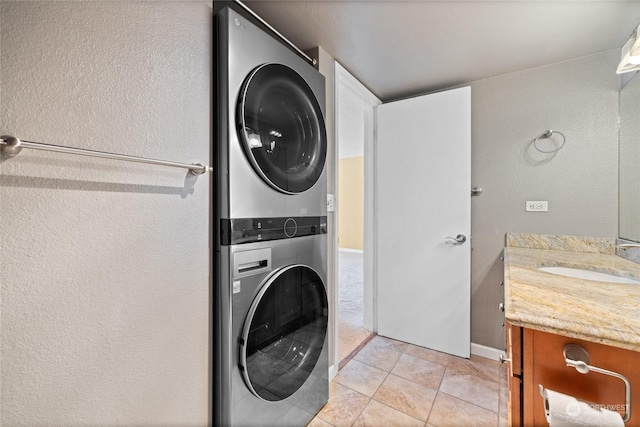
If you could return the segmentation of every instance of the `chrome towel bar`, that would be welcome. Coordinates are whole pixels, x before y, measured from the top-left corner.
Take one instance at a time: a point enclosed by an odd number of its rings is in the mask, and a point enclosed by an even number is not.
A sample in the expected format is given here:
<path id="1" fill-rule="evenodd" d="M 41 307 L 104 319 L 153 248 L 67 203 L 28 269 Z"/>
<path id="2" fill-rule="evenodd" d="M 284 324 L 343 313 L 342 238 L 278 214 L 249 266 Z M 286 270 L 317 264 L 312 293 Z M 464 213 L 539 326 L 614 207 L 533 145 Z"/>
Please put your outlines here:
<path id="1" fill-rule="evenodd" d="M 15 137 L 6 135 L 0 137 L 0 151 L 7 156 L 14 156 L 20 153 L 23 148 L 40 150 L 102 158 L 125 161 L 158 165 L 172 167 L 176 167 L 189 169 L 189 172 L 194 175 L 199 175 L 213 170 L 212 167 L 199 163 L 190 164 L 146 158 L 134 156 L 77 148 L 27 141 L 22 141 Z"/>

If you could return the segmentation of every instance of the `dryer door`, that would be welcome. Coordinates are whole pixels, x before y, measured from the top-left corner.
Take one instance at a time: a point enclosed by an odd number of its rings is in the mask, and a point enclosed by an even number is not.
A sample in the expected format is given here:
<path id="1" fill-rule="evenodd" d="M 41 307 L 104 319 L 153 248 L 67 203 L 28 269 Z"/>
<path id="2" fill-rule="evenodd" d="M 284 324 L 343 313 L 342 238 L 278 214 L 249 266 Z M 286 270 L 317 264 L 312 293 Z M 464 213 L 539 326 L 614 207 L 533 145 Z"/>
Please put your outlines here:
<path id="1" fill-rule="evenodd" d="M 290 265 L 274 272 L 260 289 L 248 312 L 244 325 L 240 342 L 240 364 L 246 384 L 255 395 L 265 400 L 272 401 L 283 400 L 295 393 L 305 382 L 318 362 L 327 332 L 328 306 L 324 283 L 316 272 L 308 266 L 300 265 Z"/>
<path id="2" fill-rule="evenodd" d="M 238 109 L 239 134 L 248 158 L 256 171 L 266 183 L 279 191 L 290 194 L 302 193 L 312 187 L 321 175 L 325 162 L 327 146 L 325 125 L 321 108 L 312 90 L 306 82 L 297 72 L 286 66 L 279 64 L 263 64 L 252 71 L 244 82 L 239 98 Z"/>

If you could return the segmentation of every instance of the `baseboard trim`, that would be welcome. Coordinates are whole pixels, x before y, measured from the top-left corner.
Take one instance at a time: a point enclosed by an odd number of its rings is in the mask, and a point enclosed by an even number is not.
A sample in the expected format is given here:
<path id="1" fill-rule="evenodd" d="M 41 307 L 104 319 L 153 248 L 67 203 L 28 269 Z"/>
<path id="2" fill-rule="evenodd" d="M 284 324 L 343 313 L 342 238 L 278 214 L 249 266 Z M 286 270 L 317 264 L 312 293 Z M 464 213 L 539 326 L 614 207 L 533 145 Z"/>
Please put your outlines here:
<path id="1" fill-rule="evenodd" d="M 336 368 L 336 364 L 334 364 L 330 366 L 328 371 L 329 377 L 329 381 L 333 380 L 336 376 L 338 372 L 338 369 Z"/>
<path id="2" fill-rule="evenodd" d="M 363 254 L 364 251 L 360 249 L 343 248 L 339 248 L 339 251 L 342 252 L 358 253 Z"/>
<path id="3" fill-rule="evenodd" d="M 471 354 L 477 356 L 486 358 L 492 360 L 499 361 L 500 354 L 506 357 L 505 351 L 474 343 L 471 343 Z M 336 364 L 332 364 L 329 368 L 329 372 L 328 372 L 330 382 L 337 374 L 339 369 Z"/>
<path id="4" fill-rule="evenodd" d="M 471 343 L 471 354 L 493 360 L 499 361 L 500 355 L 506 356 L 505 351 L 474 343 Z"/>

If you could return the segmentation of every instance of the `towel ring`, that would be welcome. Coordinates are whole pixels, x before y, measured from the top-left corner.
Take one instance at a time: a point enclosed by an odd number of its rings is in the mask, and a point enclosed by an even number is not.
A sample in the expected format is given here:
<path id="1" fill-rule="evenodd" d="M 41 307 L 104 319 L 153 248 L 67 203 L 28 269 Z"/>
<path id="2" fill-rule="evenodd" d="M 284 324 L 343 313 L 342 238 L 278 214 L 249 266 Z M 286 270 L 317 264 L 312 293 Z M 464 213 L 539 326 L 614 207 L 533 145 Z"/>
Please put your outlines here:
<path id="1" fill-rule="evenodd" d="M 564 134 L 558 131 L 551 130 L 547 130 L 536 137 L 533 144 L 538 151 L 542 153 L 549 154 L 554 153 L 560 150 L 564 146 L 566 142 L 566 138 Z M 540 138 L 546 139 L 551 137 L 552 135 L 557 133 L 562 137 L 562 142 L 559 147 L 553 150 L 542 150 L 538 147 L 537 143 Z"/>

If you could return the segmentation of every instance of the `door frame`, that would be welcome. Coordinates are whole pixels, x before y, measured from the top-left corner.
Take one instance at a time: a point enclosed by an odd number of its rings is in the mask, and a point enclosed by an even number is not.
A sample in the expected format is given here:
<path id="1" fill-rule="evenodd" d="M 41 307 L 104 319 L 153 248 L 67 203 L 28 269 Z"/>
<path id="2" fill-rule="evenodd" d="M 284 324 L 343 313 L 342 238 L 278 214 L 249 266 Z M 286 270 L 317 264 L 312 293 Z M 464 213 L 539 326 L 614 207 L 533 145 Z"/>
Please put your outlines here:
<path id="1" fill-rule="evenodd" d="M 334 209 L 336 213 L 333 224 L 334 239 L 331 249 L 337 267 L 339 262 L 338 225 L 339 220 L 337 213 L 339 209 L 338 192 L 339 132 L 340 113 L 338 105 L 339 89 L 342 84 L 362 101 L 369 106 L 365 112 L 364 159 L 364 185 L 363 254 L 364 309 L 365 313 L 364 326 L 377 333 L 377 315 L 375 311 L 377 290 L 377 282 L 374 265 L 376 245 L 375 238 L 375 215 L 376 209 L 374 193 L 375 183 L 375 161 L 376 150 L 375 143 L 376 115 L 375 108 L 383 103 L 340 64 L 334 60 L 334 137 L 335 145 L 333 161 L 336 166 L 334 170 Z M 335 368 L 330 374 L 331 379 L 337 374 L 338 358 L 338 311 L 334 309 L 332 314 L 334 343 L 333 347 Z M 334 267 L 333 276 L 334 288 L 333 293 L 333 307 L 338 307 L 339 301 L 339 269 Z"/>

